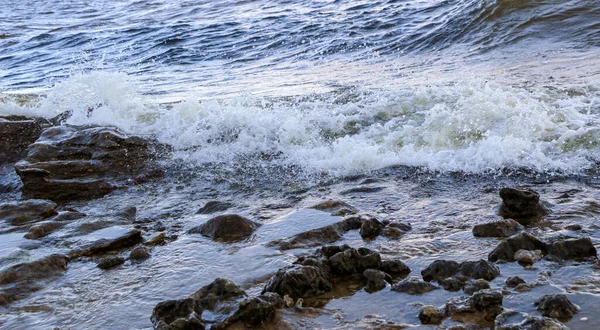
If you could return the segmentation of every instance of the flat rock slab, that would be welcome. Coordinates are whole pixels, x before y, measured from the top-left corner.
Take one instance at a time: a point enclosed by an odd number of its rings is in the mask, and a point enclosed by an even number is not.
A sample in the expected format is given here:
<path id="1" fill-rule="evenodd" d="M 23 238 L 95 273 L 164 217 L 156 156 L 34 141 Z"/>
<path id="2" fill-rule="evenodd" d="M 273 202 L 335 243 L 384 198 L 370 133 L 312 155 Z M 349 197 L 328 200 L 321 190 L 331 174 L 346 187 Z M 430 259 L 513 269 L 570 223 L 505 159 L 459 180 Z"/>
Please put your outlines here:
<path id="1" fill-rule="evenodd" d="M 112 251 L 128 248 L 136 245 L 142 242 L 143 238 L 141 232 L 138 230 L 134 229 L 129 231 L 125 234 L 119 237 L 111 239 L 100 239 L 81 249 L 73 251 L 68 255 L 69 259 L 85 256 L 92 256 Z"/>
<path id="2" fill-rule="evenodd" d="M 45 200 L 37 200 L 27 200 L 7 203 L 0 205 L 0 219 L 14 225 L 22 225 L 43 220 L 57 214 L 56 210 L 57 204 L 51 201 Z"/>

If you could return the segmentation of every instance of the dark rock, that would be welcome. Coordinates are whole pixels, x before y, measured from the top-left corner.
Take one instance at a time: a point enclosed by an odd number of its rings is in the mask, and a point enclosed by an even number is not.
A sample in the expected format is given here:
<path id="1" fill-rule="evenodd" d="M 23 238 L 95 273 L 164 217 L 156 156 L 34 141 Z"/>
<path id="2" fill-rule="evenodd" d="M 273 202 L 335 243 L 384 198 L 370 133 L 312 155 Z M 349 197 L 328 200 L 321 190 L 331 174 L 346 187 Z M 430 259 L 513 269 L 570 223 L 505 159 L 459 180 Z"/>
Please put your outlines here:
<path id="1" fill-rule="evenodd" d="M 514 260 L 518 261 L 520 265 L 531 265 L 533 264 L 542 258 L 542 251 L 540 250 L 532 250 L 534 251 L 526 250 L 519 250 L 513 255 Z"/>
<path id="2" fill-rule="evenodd" d="M 497 277 L 500 273 L 499 268 L 495 265 L 485 260 L 481 260 L 477 261 L 469 261 L 463 262 L 460 266 L 460 271 L 463 275 L 477 279 L 484 279 L 490 281 Z"/>
<path id="3" fill-rule="evenodd" d="M 562 294 L 554 294 L 550 295 L 544 295 L 534 302 L 537 310 L 541 312 L 543 316 L 555 318 L 561 321 L 568 321 L 579 311 L 579 307 L 570 302 L 566 295 Z"/>
<path id="4" fill-rule="evenodd" d="M 422 281 L 416 278 L 409 278 L 404 280 L 393 285 L 391 290 L 393 291 L 405 293 L 413 295 L 418 295 L 426 293 L 435 290 L 439 289 L 439 287 L 424 281 Z"/>
<path id="5" fill-rule="evenodd" d="M 456 261 L 444 260 L 436 260 L 427 267 L 420 272 L 424 280 L 428 282 L 433 281 L 441 282 L 445 279 L 454 275 L 458 272 L 460 268 L 460 264 Z"/>
<path id="6" fill-rule="evenodd" d="M 392 279 L 390 275 L 383 272 L 379 270 L 372 269 L 368 269 L 363 272 L 363 277 L 366 278 L 367 282 L 365 289 L 366 292 L 371 293 L 384 289 L 386 287 L 386 283 L 391 283 Z"/>
<path id="7" fill-rule="evenodd" d="M 88 246 L 82 249 L 76 250 L 69 253 L 69 259 L 77 258 L 84 256 L 91 256 L 100 254 L 112 251 L 123 249 L 134 246 L 142 242 L 143 238 L 139 230 L 131 230 L 123 236 L 113 239 L 101 239 L 92 243 Z"/>
<path id="8" fill-rule="evenodd" d="M 569 328 L 564 325 L 560 322 L 551 318 L 545 317 L 529 316 L 519 324 L 501 325 L 497 325 L 494 329 L 501 330 L 568 330 Z"/>
<path id="9" fill-rule="evenodd" d="M 366 248 L 349 248 L 332 256 L 330 259 L 331 270 L 334 275 L 343 276 L 357 274 L 361 274 L 368 269 L 380 269 L 381 265 L 381 259 L 380 254 Z"/>
<path id="10" fill-rule="evenodd" d="M 382 229 L 380 235 L 387 238 L 393 239 L 397 239 L 403 236 L 406 232 L 394 227 L 391 227 L 387 226 Z"/>
<path id="11" fill-rule="evenodd" d="M 373 238 L 379 235 L 384 226 L 381 222 L 374 218 L 367 218 L 362 224 L 360 230 L 360 234 L 363 239 L 372 238 Z"/>
<path id="12" fill-rule="evenodd" d="M 408 223 L 397 221 L 392 221 L 388 223 L 387 222 L 386 227 L 395 228 L 405 232 L 412 230 L 412 226 Z"/>
<path id="13" fill-rule="evenodd" d="M 467 293 L 465 294 L 471 295 L 476 292 L 487 289 L 490 289 L 490 285 L 487 281 L 482 279 L 477 279 L 479 280 L 471 281 L 467 282 L 463 288 L 463 292 Z"/>
<path id="14" fill-rule="evenodd" d="M 453 277 L 450 277 L 445 279 L 440 283 L 443 288 L 448 291 L 453 292 L 459 291 L 465 286 L 465 282 L 462 281 L 457 278 Z"/>
<path id="15" fill-rule="evenodd" d="M 473 235 L 476 237 L 508 237 L 513 235 L 523 230 L 524 227 L 519 223 L 512 219 L 506 219 L 488 223 L 480 224 L 473 226 Z"/>
<path id="16" fill-rule="evenodd" d="M 0 205 L 0 220 L 6 221 L 12 225 L 22 225 L 43 220 L 59 213 L 56 212 L 56 203 L 46 200 L 23 200 L 25 201 L 11 202 Z"/>
<path id="17" fill-rule="evenodd" d="M 267 292 L 273 292 L 277 293 L 281 296 L 288 295 L 295 299 L 316 296 L 322 293 L 330 291 L 333 286 L 331 276 L 322 267 L 301 265 L 293 265 L 279 270 L 266 284 L 262 292 L 263 294 Z"/>
<path id="18" fill-rule="evenodd" d="M 530 234 L 526 233 L 520 233 L 504 240 L 489 254 L 488 259 L 490 261 L 495 262 L 499 260 L 509 261 L 510 262 L 514 261 L 514 254 L 519 250 L 541 250 L 543 253 L 548 250 L 546 244 Z"/>
<path id="19" fill-rule="evenodd" d="M 36 239 L 44 237 L 50 234 L 56 230 L 61 228 L 67 225 L 63 222 L 52 221 L 34 226 L 32 226 L 29 230 L 24 236 L 25 238 L 30 239 Z"/>
<path id="20" fill-rule="evenodd" d="M 44 130 L 38 140 L 30 146 L 26 158 L 14 165 L 23 183 L 22 195 L 28 198 L 43 198 L 60 201 L 101 197 L 116 188 L 134 182 L 141 182 L 162 173 L 156 166 L 155 160 L 159 154 L 166 149 L 155 141 L 147 140 L 134 136 L 129 136 L 115 128 L 107 127 L 55 126 Z"/>
<path id="21" fill-rule="evenodd" d="M 554 242 L 548 246 L 548 253 L 550 256 L 562 259 L 581 259 L 589 257 L 597 257 L 597 251 L 589 237 L 584 238 L 570 239 L 559 241 Z"/>
<path id="22" fill-rule="evenodd" d="M 54 254 L 44 258 L 33 262 L 20 264 L 12 266 L 7 269 L 0 272 L 0 285 L 5 287 L 0 292 L 0 306 L 7 304 L 13 301 L 25 298 L 31 293 L 37 291 L 43 287 L 43 282 L 53 280 L 62 275 L 66 269 L 67 259 L 64 255 Z"/>
<path id="23" fill-rule="evenodd" d="M 570 230 L 577 231 L 582 230 L 582 226 L 577 224 L 573 225 L 569 225 L 565 227 L 565 229 Z"/>
<path id="24" fill-rule="evenodd" d="M 249 298 L 241 302 L 236 312 L 231 317 L 221 324 L 219 324 L 212 328 L 216 330 L 220 329 L 224 329 L 236 322 L 240 321 L 250 328 L 258 327 L 272 321 L 275 317 L 277 309 L 282 308 L 283 304 L 282 299 L 277 293 L 267 292 L 257 297 Z"/>
<path id="25" fill-rule="evenodd" d="M 170 300 L 158 303 L 153 310 L 151 320 L 155 329 L 175 330 L 176 329 L 204 329 L 204 325 L 199 314 L 198 315 L 194 309 L 194 302 L 192 298 L 185 298 L 187 299 L 174 300 Z"/>
<path id="26" fill-rule="evenodd" d="M 538 193 L 532 190 L 528 189 L 502 188 L 500 191 L 500 196 L 503 200 L 500 210 L 500 215 L 506 218 L 511 218 L 523 224 L 526 224 L 532 221 L 538 220 L 542 216 L 548 214 L 549 212 L 540 202 L 540 197 Z"/>
<path id="27" fill-rule="evenodd" d="M 380 270 L 394 277 L 404 277 L 408 275 L 411 271 L 409 267 L 400 260 L 383 260 L 381 264 Z"/>
<path id="28" fill-rule="evenodd" d="M 218 216 L 209 220 L 202 225 L 191 229 L 188 233 L 199 233 L 216 241 L 222 241 L 227 242 L 240 240 L 245 238 L 252 234 L 260 225 L 260 224 L 238 215 L 232 214 L 224 215 Z"/>
<path id="29" fill-rule="evenodd" d="M 333 215 L 343 216 L 345 215 L 358 213 L 357 209 L 344 202 L 337 200 L 329 200 L 324 202 L 323 202 L 313 206 L 311 208 L 322 211 L 329 212 Z"/>
<path id="30" fill-rule="evenodd" d="M 161 232 L 144 243 L 145 245 L 150 246 L 154 246 L 163 244 L 165 240 L 166 236 L 166 232 Z"/>
<path id="31" fill-rule="evenodd" d="M 27 147 L 38 139 L 41 133 L 43 128 L 39 121 L 33 120 L 29 120 L 25 118 L 14 118 L 0 117 L 0 163 L 17 160 L 25 155 Z"/>
<path id="32" fill-rule="evenodd" d="M 120 265 L 124 263 L 125 262 L 125 258 L 117 256 L 112 256 L 114 257 L 108 257 L 104 258 L 98 262 L 97 267 L 104 270 L 110 269 Z"/>
<path id="33" fill-rule="evenodd" d="M 386 188 L 382 187 L 357 187 L 355 188 L 351 188 L 340 192 L 341 195 L 345 195 L 357 193 L 373 193 L 378 192 Z"/>
<path id="34" fill-rule="evenodd" d="M 494 325 L 495 318 L 503 311 L 502 305 L 503 297 L 501 291 L 491 290 L 483 290 L 474 293 L 472 297 L 460 297 L 450 298 L 447 303 L 446 306 L 448 313 L 452 320 L 465 323 L 491 327 Z"/>
<path id="35" fill-rule="evenodd" d="M 196 311 L 199 311 L 203 309 L 214 310 L 219 303 L 227 302 L 247 296 L 244 291 L 232 281 L 224 278 L 217 278 L 211 283 L 203 287 L 193 294 L 191 297 L 194 301 Z"/>
<path id="36" fill-rule="evenodd" d="M 420 309 L 418 317 L 422 324 L 427 325 L 436 325 L 440 324 L 445 317 L 445 312 L 441 311 L 434 306 L 428 305 Z"/>
<path id="37" fill-rule="evenodd" d="M 515 291 L 520 292 L 527 292 L 531 291 L 532 287 L 530 285 L 523 283 L 519 284 L 514 288 Z"/>
<path id="38" fill-rule="evenodd" d="M 208 201 L 202 208 L 198 210 L 197 214 L 210 214 L 212 213 L 225 211 L 230 208 L 232 204 L 227 202 L 213 201 Z"/>
<path id="39" fill-rule="evenodd" d="M 515 288 L 517 285 L 527 283 L 522 278 L 518 277 L 510 277 L 506 279 L 505 282 L 506 287 L 513 288 Z"/>
<path id="40" fill-rule="evenodd" d="M 129 256 L 129 259 L 139 261 L 145 260 L 149 258 L 150 256 L 150 250 L 146 247 L 142 246 L 138 246 L 132 250 Z"/>

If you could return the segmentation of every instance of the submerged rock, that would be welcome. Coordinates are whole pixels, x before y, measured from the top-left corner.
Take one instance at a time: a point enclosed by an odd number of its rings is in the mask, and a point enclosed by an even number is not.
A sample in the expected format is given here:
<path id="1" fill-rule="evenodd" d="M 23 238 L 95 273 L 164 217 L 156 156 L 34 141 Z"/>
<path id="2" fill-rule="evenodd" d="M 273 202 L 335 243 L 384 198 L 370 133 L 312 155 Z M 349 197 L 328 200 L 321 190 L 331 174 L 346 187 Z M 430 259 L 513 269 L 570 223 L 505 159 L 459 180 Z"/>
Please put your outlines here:
<path id="1" fill-rule="evenodd" d="M 331 212 L 332 215 L 341 216 L 352 214 L 357 214 L 358 210 L 350 205 L 342 201 L 336 200 L 327 200 L 329 201 L 322 202 L 311 207 L 313 209 L 327 212 Z"/>
<path id="2" fill-rule="evenodd" d="M 418 317 L 422 324 L 427 325 L 439 325 L 446 316 L 445 311 L 441 311 L 434 306 L 428 305 L 420 309 Z"/>
<path id="3" fill-rule="evenodd" d="M 28 200 L 5 203 L 0 206 L 0 219 L 7 222 L 12 225 L 21 225 L 41 221 L 57 214 L 56 210 L 57 204 L 51 201 L 45 200 L 38 200 L 34 199 L 32 200 Z"/>
<path id="4" fill-rule="evenodd" d="M 110 269 L 118 266 L 124 263 L 125 263 L 125 258 L 117 256 L 111 256 L 113 257 L 108 257 L 104 258 L 98 262 L 97 267 L 104 270 Z"/>
<path id="5" fill-rule="evenodd" d="M 239 215 L 231 214 L 227 215 L 218 216 L 209 220 L 200 226 L 191 229 L 188 233 L 199 233 L 216 241 L 222 241 L 227 242 L 241 240 L 251 235 L 261 224 L 248 219 Z"/>
<path id="6" fill-rule="evenodd" d="M 592 242 L 590 238 L 586 237 L 587 238 L 568 239 L 554 242 L 548 245 L 548 254 L 554 258 L 567 259 L 581 259 L 589 257 L 597 257 L 597 251 Z"/>
<path id="7" fill-rule="evenodd" d="M 502 203 L 499 214 L 505 218 L 511 218 L 523 224 L 525 224 L 537 220 L 541 217 L 549 213 L 548 209 L 540 203 L 540 197 L 538 193 L 532 190 L 528 189 L 502 188 L 500 191 L 500 196 L 502 199 Z"/>
<path id="8" fill-rule="evenodd" d="M 464 293 L 468 295 L 471 295 L 476 292 L 487 289 L 491 289 L 490 288 L 489 282 L 483 279 L 477 279 L 479 280 L 470 281 L 465 284 L 463 288 L 462 288 Z"/>
<path id="9" fill-rule="evenodd" d="M 197 211 L 197 214 L 209 214 L 217 212 L 225 211 L 234 205 L 232 204 L 227 202 L 213 201 L 209 201 L 201 208 Z"/>
<path id="10" fill-rule="evenodd" d="M 225 302 L 230 302 L 239 298 L 245 297 L 246 293 L 232 281 L 224 278 L 217 278 L 211 283 L 201 288 L 190 296 L 194 301 L 197 311 L 202 309 L 215 310 L 218 304 Z"/>
<path id="11" fill-rule="evenodd" d="M 0 272 L 0 284 L 1 288 L 0 295 L 0 306 L 5 305 L 13 301 L 25 298 L 31 293 L 40 290 L 44 281 L 52 280 L 62 275 L 66 269 L 67 263 L 67 257 L 63 255 L 55 254 L 29 263 L 18 264 Z"/>
<path id="12" fill-rule="evenodd" d="M 488 256 L 488 260 L 494 262 L 501 260 L 513 262 L 515 253 L 519 250 L 541 250 L 544 254 L 547 249 L 547 247 L 545 243 L 541 241 L 533 235 L 526 233 L 520 233 L 503 240 Z"/>
<path id="13" fill-rule="evenodd" d="M 363 272 L 363 277 L 366 278 L 367 282 L 365 289 L 366 292 L 371 293 L 384 289 L 387 285 L 387 283 L 391 283 L 392 279 L 390 275 L 383 272 L 379 270 L 372 269 L 368 269 Z"/>
<path id="14" fill-rule="evenodd" d="M 568 299 L 566 295 L 562 294 L 552 294 L 550 295 L 545 295 L 536 300 L 534 304 L 537 310 L 541 312 L 543 316 L 550 317 L 558 319 L 562 321 L 568 321 L 579 311 L 579 307 L 575 305 Z"/>
<path id="15" fill-rule="evenodd" d="M 150 251 L 151 250 L 146 247 L 142 246 L 138 246 L 135 248 L 130 252 L 129 259 L 137 261 L 142 261 L 148 259 L 150 256 Z"/>
<path id="16" fill-rule="evenodd" d="M 445 306 L 451 319 L 460 322 L 488 327 L 492 327 L 497 316 L 502 313 L 503 310 L 502 305 L 503 297 L 500 291 L 486 289 L 476 292 L 470 297 L 460 297 L 450 298 Z"/>
<path id="17" fill-rule="evenodd" d="M 23 236 L 28 239 L 36 239 L 44 237 L 50 234 L 56 230 L 64 227 L 67 223 L 56 221 L 53 221 L 33 226 L 29 229 L 28 233 Z"/>
<path id="18" fill-rule="evenodd" d="M 474 226 L 472 232 L 475 237 L 508 237 L 518 233 L 518 232 L 522 231 L 524 227 L 519 223 L 512 219 L 505 219 L 489 223 L 479 224 Z"/>
<path id="19" fill-rule="evenodd" d="M 101 239 L 92 243 L 88 246 L 78 250 L 73 251 L 68 255 L 69 259 L 77 258 L 84 256 L 91 256 L 122 249 L 128 248 L 136 245 L 142 242 L 143 238 L 139 230 L 131 230 L 124 235 L 113 239 Z"/>
<path id="20" fill-rule="evenodd" d="M 18 174 L 23 182 L 22 194 L 29 198 L 42 198 L 60 201 L 101 197 L 116 188 L 131 183 L 129 181 L 140 182 L 161 174 L 156 165 L 155 160 L 159 154 L 166 149 L 155 141 L 128 135 L 113 127 L 56 126 L 44 130 L 37 141 L 30 145 L 26 158 L 15 165 Z"/>
<path id="21" fill-rule="evenodd" d="M 551 318 L 545 317 L 529 316 L 519 324 L 499 325 L 497 323 L 495 329 L 500 330 L 568 330 L 569 328 L 562 324 L 562 323 Z"/>
<path id="22" fill-rule="evenodd" d="M 393 285 L 391 289 L 393 291 L 410 294 L 411 295 L 419 295 L 433 291 L 440 288 L 428 282 L 423 281 L 416 278 L 409 278 L 404 280 Z"/>

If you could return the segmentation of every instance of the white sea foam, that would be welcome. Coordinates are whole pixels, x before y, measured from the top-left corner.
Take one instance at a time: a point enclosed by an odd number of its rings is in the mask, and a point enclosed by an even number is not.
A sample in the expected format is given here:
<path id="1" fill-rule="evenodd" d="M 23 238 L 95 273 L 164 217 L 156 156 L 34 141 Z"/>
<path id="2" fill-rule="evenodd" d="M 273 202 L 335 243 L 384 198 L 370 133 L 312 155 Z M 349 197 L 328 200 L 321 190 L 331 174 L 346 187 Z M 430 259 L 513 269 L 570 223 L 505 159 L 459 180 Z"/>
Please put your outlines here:
<path id="1" fill-rule="evenodd" d="M 236 99 L 200 101 L 192 97 L 169 107 L 152 102 L 138 91 L 138 82 L 124 74 L 97 72 L 74 76 L 55 86 L 36 105 L 18 106 L 10 102 L 0 104 L 0 112 L 54 115 L 67 110 L 74 111 L 68 124 L 91 124 L 114 125 L 128 132 L 154 135 L 177 150 L 174 157 L 195 165 L 216 164 L 233 167 L 238 166 L 240 158 L 265 159 L 264 155 L 274 155 L 278 164 L 299 166 L 307 172 L 340 175 L 364 172 L 392 165 L 418 166 L 437 171 L 460 171 L 472 173 L 494 172 L 507 168 L 525 168 L 540 172 L 558 171 L 576 173 L 595 165 L 599 157 L 600 125 L 600 94 L 593 84 L 563 88 L 523 88 L 478 80 L 464 81 L 449 85 L 415 86 L 394 90 L 350 89 L 311 97 L 276 99 L 241 97 Z"/>

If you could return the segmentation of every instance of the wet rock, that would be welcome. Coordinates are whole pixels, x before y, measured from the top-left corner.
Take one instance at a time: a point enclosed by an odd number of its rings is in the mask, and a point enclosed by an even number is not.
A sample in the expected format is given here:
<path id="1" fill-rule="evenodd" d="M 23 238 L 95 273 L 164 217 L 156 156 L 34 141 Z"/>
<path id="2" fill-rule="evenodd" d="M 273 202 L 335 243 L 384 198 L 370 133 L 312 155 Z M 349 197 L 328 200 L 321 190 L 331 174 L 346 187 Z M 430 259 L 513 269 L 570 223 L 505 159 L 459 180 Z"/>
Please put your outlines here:
<path id="1" fill-rule="evenodd" d="M 203 330 L 205 328 L 200 316 L 194 309 L 194 302 L 192 298 L 187 298 L 185 299 L 164 301 L 159 303 L 153 310 L 151 321 L 156 329 L 172 330 L 179 329 L 199 329 Z"/>
<path id="2" fill-rule="evenodd" d="M 577 224 L 573 225 L 569 225 L 564 228 L 567 230 L 577 231 L 582 230 L 582 226 Z"/>
<path id="3" fill-rule="evenodd" d="M 473 324 L 490 327 L 494 325 L 495 318 L 503 311 L 502 305 L 503 297 L 501 291 L 491 290 L 484 290 L 474 293 L 472 297 L 460 297 L 450 298 L 447 303 L 446 306 L 448 313 L 452 320 L 469 324 Z"/>
<path id="4" fill-rule="evenodd" d="M 407 232 L 398 228 L 386 226 L 381 231 L 380 235 L 384 237 L 392 239 L 396 239 L 401 237 Z"/>
<path id="5" fill-rule="evenodd" d="M 197 214 L 210 214 L 212 213 L 225 211 L 234 205 L 231 205 L 233 204 L 227 202 L 213 201 L 208 201 L 203 207 L 198 210 Z"/>
<path id="6" fill-rule="evenodd" d="M 538 219 L 550 212 L 540 203 L 540 197 L 538 193 L 532 190 L 528 189 L 502 188 L 500 191 L 500 196 L 502 199 L 502 203 L 499 214 L 505 218 L 511 218 L 523 224 L 527 224 Z"/>
<path id="7" fill-rule="evenodd" d="M 333 286 L 331 277 L 328 272 L 321 267 L 301 265 L 293 265 L 279 270 L 266 284 L 262 292 L 263 294 L 267 292 L 275 292 L 282 296 L 287 295 L 295 299 L 299 298 L 316 296 L 322 293 L 330 291 Z"/>
<path id="8" fill-rule="evenodd" d="M 37 141 L 29 146 L 27 157 L 14 166 L 23 183 L 22 195 L 28 198 L 42 198 L 57 201 L 94 198 L 104 196 L 115 188 L 135 182 L 140 182 L 161 174 L 154 161 L 165 148 L 154 141 L 128 135 L 115 128 L 108 127 L 68 126 L 50 127 L 44 130 Z"/>
<path id="9" fill-rule="evenodd" d="M 21 225 L 41 221 L 57 214 L 56 209 L 57 205 L 54 202 L 46 200 L 34 200 L 28 200 L 5 203 L 0 206 L 0 219 L 7 222 L 12 225 Z"/>
<path id="10" fill-rule="evenodd" d="M 98 262 L 97 267 L 104 270 L 110 269 L 118 266 L 124 263 L 125 262 L 125 258 L 117 256 L 111 256 L 113 257 L 108 257 L 104 258 Z"/>
<path id="11" fill-rule="evenodd" d="M 363 239 L 373 238 L 379 235 L 382 230 L 384 226 L 381 222 L 374 218 L 367 218 L 362 224 L 360 230 L 360 234 Z"/>
<path id="12" fill-rule="evenodd" d="M 380 270 L 390 275 L 395 278 L 398 277 L 404 277 L 408 275 L 411 271 L 409 267 L 400 260 L 385 260 L 381 262 Z"/>
<path id="13" fill-rule="evenodd" d="M 53 280 L 62 275 L 66 269 L 67 263 L 67 257 L 58 254 L 54 254 L 44 258 L 28 263 L 18 264 L 0 272 L 0 284 L 1 288 L 0 295 L 0 306 L 7 304 L 13 301 L 25 298 L 31 293 L 37 291 L 42 288 L 45 281 Z"/>
<path id="14" fill-rule="evenodd" d="M 476 292 L 487 289 L 490 289 L 490 285 L 487 281 L 482 279 L 477 279 L 479 280 L 470 281 L 465 284 L 463 288 L 463 293 L 464 291 L 467 295 L 471 295 Z"/>
<path id="15" fill-rule="evenodd" d="M 148 259 L 150 256 L 150 250 L 146 247 L 142 246 L 138 246 L 132 250 L 129 256 L 129 259 L 137 261 L 142 261 Z"/>
<path id="16" fill-rule="evenodd" d="M 523 283 L 519 284 L 514 288 L 515 291 L 520 292 L 527 292 L 531 291 L 532 287 L 527 284 Z"/>
<path id="17" fill-rule="evenodd" d="M 419 319 L 423 325 L 436 325 L 440 324 L 445 317 L 445 312 L 438 309 L 434 306 L 428 305 L 421 308 L 418 315 Z"/>
<path id="18" fill-rule="evenodd" d="M 469 261 L 463 262 L 460 266 L 460 271 L 463 275 L 477 279 L 484 279 L 490 281 L 497 277 L 500 273 L 499 268 L 495 265 L 485 260 L 481 260 L 477 261 Z"/>
<path id="19" fill-rule="evenodd" d="M 363 277 L 366 278 L 367 282 L 365 289 L 366 292 L 371 293 L 381 290 L 385 288 L 387 284 L 385 283 L 391 283 L 392 279 L 390 275 L 383 272 L 379 270 L 372 269 L 368 269 L 363 272 Z"/>
<path id="20" fill-rule="evenodd" d="M 329 259 L 332 273 L 339 276 L 346 276 L 356 274 L 361 274 L 368 269 L 380 269 L 381 265 L 381 259 L 380 254 L 366 248 L 348 248 L 341 252 L 338 252 Z"/>
<path id="21" fill-rule="evenodd" d="M 226 328 L 238 321 L 243 322 L 246 327 L 252 328 L 261 326 L 272 321 L 275 317 L 277 309 L 281 308 L 283 304 L 281 297 L 277 293 L 267 292 L 257 297 L 249 298 L 241 302 L 236 312 L 228 319 L 224 322 L 211 328 L 217 330 Z"/>
<path id="22" fill-rule="evenodd" d="M 517 261 L 521 264 L 527 265 L 531 265 L 533 264 L 542 258 L 542 251 L 540 250 L 532 250 L 534 251 L 526 250 L 521 250 L 523 249 L 519 250 L 514 254 L 513 259 Z"/>
<path id="23" fill-rule="evenodd" d="M 383 222 L 386 226 L 386 228 L 395 228 L 400 230 L 403 232 L 407 232 L 411 230 L 412 230 L 412 226 L 408 223 L 403 222 L 399 221 L 391 221 L 387 223 Z"/>
<path id="24" fill-rule="evenodd" d="M 25 238 L 30 239 L 38 239 L 44 237 L 61 228 L 67 224 L 63 222 L 52 221 L 50 222 L 32 226 L 29 230 L 24 236 Z"/>
<path id="25" fill-rule="evenodd" d="M 454 292 L 459 291 L 465 286 L 465 282 L 462 281 L 457 278 L 453 277 L 452 277 L 444 279 L 440 284 L 447 291 Z"/>
<path id="26" fill-rule="evenodd" d="M 244 291 L 232 281 L 224 278 L 217 278 L 211 283 L 203 287 L 193 294 L 191 297 L 194 301 L 194 305 L 197 312 L 203 309 L 214 310 L 217 306 L 219 304 L 226 302 L 230 302 L 239 298 L 245 297 L 246 295 Z"/>
<path id="27" fill-rule="evenodd" d="M 284 305 L 286 308 L 290 308 L 294 307 L 295 303 L 294 299 L 292 298 L 288 295 L 284 295 L 283 300 Z"/>
<path id="28" fill-rule="evenodd" d="M 495 329 L 500 330 L 566 330 L 570 329 L 562 324 L 562 323 L 551 318 L 545 317 L 529 316 L 519 324 L 501 325 L 496 325 Z"/>
<path id="29" fill-rule="evenodd" d="M 506 219 L 488 223 L 480 224 L 473 226 L 473 235 L 476 237 L 508 237 L 518 233 L 518 232 L 522 231 L 524 227 L 519 223 L 512 219 Z"/>
<path id="30" fill-rule="evenodd" d="M 281 250 L 285 250 L 299 248 L 306 248 L 333 243 L 341 239 L 343 236 L 344 231 L 336 224 L 332 225 L 307 231 L 296 235 L 289 238 L 272 241 L 266 246 L 275 247 Z"/>
<path id="31" fill-rule="evenodd" d="M 566 295 L 562 294 L 553 294 L 549 295 L 544 295 L 534 302 L 537 310 L 541 312 L 543 316 L 555 318 L 562 321 L 568 321 L 579 311 L 579 307 L 570 302 Z"/>
<path id="32" fill-rule="evenodd" d="M 515 288 L 517 285 L 527 283 L 522 278 L 518 277 L 510 277 L 506 279 L 505 282 L 506 287 L 513 288 Z"/>
<path id="33" fill-rule="evenodd" d="M 310 208 L 314 209 L 327 212 L 331 212 L 332 215 L 341 216 L 358 213 L 357 209 L 342 201 L 336 200 L 329 200 L 324 202 L 323 202 L 313 206 Z"/>
<path id="34" fill-rule="evenodd" d="M 222 215 L 211 219 L 202 225 L 194 228 L 189 231 L 189 233 L 199 233 L 216 241 L 222 241 L 227 242 L 241 240 L 251 235 L 260 225 L 260 224 L 238 215 L 232 214 L 227 215 Z"/>
<path id="35" fill-rule="evenodd" d="M 163 244 L 166 237 L 166 232 L 163 231 L 150 239 L 144 243 L 145 245 L 150 246 L 154 246 Z"/>
<path id="36" fill-rule="evenodd" d="M 458 272 L 460 268 L 460 264 L 456 261 L 444 260 L 436 260 L 427 267 L 420 272 L 424 280 L 428 282 L 431 281 L 437 281 L 438 283 L 449 277 L 453 276 Z"/>
<path id="37" fill-rule="evenodd" d="M 514 261 L 514 254 L 519 250 L 541 250 L 543 253 L 548 250 L 546 244 L 531 234 L 525 233 L 520 233 L 503 240 L 488 256 L 488 260 L 494 262 L 501 260 L 510 262 Z"/>
<path id="38" fill-rule="evenodd" d="M 39 120 L 33 120 L 26 118 L 14 118 L 0 117 L 0 163 L 17 160 L 21 158 L 25 155 L 27 147 L 38 139 L 41 133 L 43 128 Z"/>
<path id="39" fill-rule="evenodd" d="M 404 280 L 393 285 L 391 290 L 393 291 L 405 293 L 412 295 L 418 295 L 426 293 L 435 290 L 439 289 L 439 287 L 427 282 L 420 280 L 416 278 L 409 278 Z"/>
<path id="40" fill-rule="evenodd" d="M 553 242 L 548 248 L 548 254 L 554 258 L 567 259 L 583 259 L 589 257 L 597 257 L 597 251 L 590 239 L 591 238 L 586 237 L 584 238 L 570 239 Z"/>
<path id="41" fill-rule="evenodd" d="M 134 246 L 142 242 L 143 240 L 140 230 L 131 230 L 124 235 L 120 237 L 112 239 L 101 239 L 92 243 L 88 246 L 78 250 L 73 251 L 68 255 L 69 259 L 77 258 L 84 256 L 91 256 L 127 248 Z"/>

